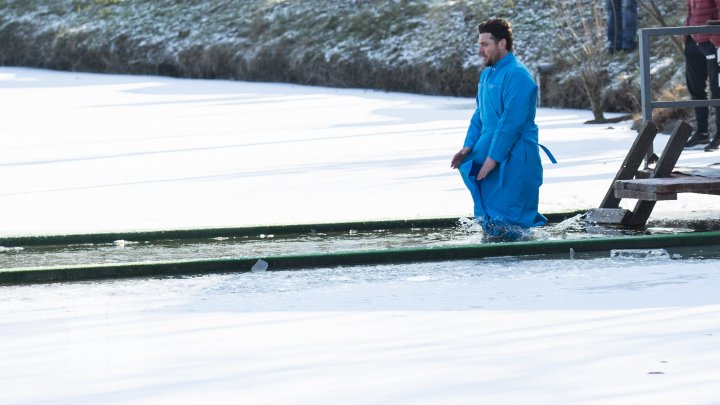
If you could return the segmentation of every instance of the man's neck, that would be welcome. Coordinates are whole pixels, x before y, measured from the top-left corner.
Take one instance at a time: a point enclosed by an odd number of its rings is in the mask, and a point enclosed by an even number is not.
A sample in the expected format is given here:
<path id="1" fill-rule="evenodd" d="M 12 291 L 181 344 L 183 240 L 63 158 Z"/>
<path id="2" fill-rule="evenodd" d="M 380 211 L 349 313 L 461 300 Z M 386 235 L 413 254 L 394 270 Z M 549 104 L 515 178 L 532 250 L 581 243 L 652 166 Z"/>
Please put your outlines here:
<path id="1" fill-rule="evenodd" d="M 488 67 L 490 67 L 497 66 L 508 53 L 510 53 L 509 51 L 505 50 L 502 51 L 501 50 L 498 58 L 492 65 L 488 65 Z"/>

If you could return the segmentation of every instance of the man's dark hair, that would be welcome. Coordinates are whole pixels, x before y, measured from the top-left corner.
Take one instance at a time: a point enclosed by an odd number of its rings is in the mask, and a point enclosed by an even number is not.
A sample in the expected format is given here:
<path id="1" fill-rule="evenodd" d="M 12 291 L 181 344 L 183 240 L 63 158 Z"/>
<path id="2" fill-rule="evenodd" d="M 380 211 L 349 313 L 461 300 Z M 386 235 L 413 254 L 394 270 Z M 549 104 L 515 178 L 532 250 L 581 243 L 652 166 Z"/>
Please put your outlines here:
<path id="1" fill-rule="evenodd" d="M 504 38 L 506 41 L 506 49 L 511 52 L 513 48 L 512 27 L 510 22 L 506 20 L 498 18 L 490 19 L 484 22 L 479 25 L 479 33 L 490 33 L 496 42 L 498 42 Z"/>

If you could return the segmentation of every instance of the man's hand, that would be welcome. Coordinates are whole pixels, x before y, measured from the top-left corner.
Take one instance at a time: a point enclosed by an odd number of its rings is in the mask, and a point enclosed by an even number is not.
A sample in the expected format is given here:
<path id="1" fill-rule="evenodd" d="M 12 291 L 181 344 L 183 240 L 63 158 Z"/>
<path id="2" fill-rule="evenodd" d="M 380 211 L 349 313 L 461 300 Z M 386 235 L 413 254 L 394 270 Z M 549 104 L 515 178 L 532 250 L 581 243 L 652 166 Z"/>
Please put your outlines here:
<path id="1" fill-rule="evenodd" d="M 497 162 L 489 157 L 487 157 L 482 166 L 476 178 L 477 181 L 483 180 L 497 165 Z"/>
<path id="2" fill-rule="evenodd" d="M 451 161 L 451 168 L 456 169 L 457 169 L 459 165 L 463 160 L 471 151 L 472 149 L 469 147 L 465 147 L 458 152 L 454 155 Z"/>

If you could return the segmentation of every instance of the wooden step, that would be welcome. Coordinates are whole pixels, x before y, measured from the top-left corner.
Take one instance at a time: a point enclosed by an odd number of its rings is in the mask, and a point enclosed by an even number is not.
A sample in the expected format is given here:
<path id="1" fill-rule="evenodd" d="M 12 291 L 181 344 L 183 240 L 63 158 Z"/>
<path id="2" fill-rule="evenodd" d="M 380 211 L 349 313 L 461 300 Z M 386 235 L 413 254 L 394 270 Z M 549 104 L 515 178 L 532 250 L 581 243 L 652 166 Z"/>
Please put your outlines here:
<path id="1" fill-rule="evenodd" d="M 670 177 L 664 178 L 617 180 L 614 184 L 615 196 L 618 198 L 630 198 L 648 201 L 677 200 L 677 193 L 698 193 L 705 194 L 720 195 L 720 178 L 711 178 L 695 176 L 677 175 L 671 175 Z"/>

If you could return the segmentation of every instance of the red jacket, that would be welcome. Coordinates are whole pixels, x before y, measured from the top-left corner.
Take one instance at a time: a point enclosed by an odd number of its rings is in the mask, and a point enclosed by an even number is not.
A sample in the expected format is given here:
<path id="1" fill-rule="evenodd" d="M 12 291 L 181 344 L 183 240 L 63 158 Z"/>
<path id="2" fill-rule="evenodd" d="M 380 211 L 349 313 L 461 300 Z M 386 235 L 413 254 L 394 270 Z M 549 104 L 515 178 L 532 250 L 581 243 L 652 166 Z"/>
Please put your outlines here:
<path id="1" fill-rule="evenodd" d="M 691 26 L 706 25 L 708 20 L 717 20 L 720 15 L 720 0 L 687 0 L 687 9 L 686 26 Z M 699 43 L 711 41 L 715 47 L 720 47 L 720 34 L 693 34 L 692 37 L 695 41 Z"/>

